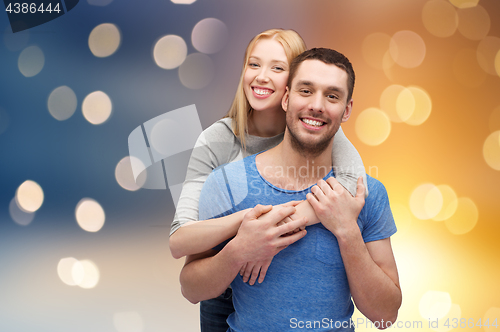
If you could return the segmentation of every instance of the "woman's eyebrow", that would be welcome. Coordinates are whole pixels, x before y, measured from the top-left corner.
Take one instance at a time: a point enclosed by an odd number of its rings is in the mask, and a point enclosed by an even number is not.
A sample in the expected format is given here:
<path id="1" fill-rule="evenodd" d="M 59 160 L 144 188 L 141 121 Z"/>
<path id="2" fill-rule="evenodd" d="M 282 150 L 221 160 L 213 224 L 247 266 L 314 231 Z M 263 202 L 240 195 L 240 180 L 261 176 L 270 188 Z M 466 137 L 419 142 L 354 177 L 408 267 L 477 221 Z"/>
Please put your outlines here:
<path id="1" fill-rule="evenodd" d="M 288 62 L 286 61 L 275 59 L 274 59 L 270 61 L 272 62 L 270 63 L 280 63 L 284 65 L 288 66 Z M 249 60 L 262 60 L 259 57 L 255 56 L 251 56 L 250 55 Z"/>

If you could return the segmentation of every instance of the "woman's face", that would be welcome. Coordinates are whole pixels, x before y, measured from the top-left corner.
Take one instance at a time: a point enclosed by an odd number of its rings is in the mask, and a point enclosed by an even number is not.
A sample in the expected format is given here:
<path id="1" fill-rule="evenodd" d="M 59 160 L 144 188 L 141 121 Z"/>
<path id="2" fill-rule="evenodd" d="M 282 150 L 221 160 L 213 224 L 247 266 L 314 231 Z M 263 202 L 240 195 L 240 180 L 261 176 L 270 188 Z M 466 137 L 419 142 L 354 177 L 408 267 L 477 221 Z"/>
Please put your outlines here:
<path id="1" fill-rule="evenodd" d="M 243 81 L 244 91 L 248 101 L 253 110 L 257 111 L 274 110 L 281 110 L 281 101 L 284 94 L 289 72 L 289 64 L 284 49 L 280 43 L 272 39 L 261 39 L 255 45 L 247 62 Z"/>

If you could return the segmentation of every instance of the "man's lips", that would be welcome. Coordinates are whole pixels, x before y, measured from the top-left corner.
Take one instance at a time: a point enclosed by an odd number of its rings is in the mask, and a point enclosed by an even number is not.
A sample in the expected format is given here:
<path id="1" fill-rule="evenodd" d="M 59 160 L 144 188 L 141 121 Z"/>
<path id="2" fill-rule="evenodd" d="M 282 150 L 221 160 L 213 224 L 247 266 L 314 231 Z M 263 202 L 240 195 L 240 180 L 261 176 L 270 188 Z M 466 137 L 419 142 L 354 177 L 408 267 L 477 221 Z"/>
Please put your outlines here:
<path id="1" fill-rule="evenodd" d="M 326 123 L 318 119 L 310 118 L 300 118 L 301 122 L 307 126 L 305 127 L 310 127 L 314 129 L 318 129 L 325 125 Z"/>

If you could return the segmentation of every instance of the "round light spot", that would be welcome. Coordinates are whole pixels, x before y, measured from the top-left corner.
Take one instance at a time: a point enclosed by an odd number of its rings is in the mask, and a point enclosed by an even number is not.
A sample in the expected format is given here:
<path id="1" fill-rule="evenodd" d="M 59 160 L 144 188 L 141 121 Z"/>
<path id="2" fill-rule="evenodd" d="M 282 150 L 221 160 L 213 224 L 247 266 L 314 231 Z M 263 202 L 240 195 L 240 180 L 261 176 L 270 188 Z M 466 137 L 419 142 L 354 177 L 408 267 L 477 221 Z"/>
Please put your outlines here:
<path id="1" fill-rule="evenodd" d="M 191 35 L 192 43 L 196 50 L 203 53 L 209 54 L 213 54 L 218 52 L 223 49 L 227 42 L 228 36 L 228 30 L 225 24 L 221 21 L 217 19 L 213 18 L 206 18 L 197 23 L 194 27 Z"/>
<path id="2" fill-rule="evenodd" d="M 213 62 L 211 58 L 205 54 L 197 53 L 189 54 L 186 59 L 179 68 L 179 77 L 182 84 L 186 87 L 190 89 L 200 89 L 206 87 L 213 79 L 215 75 L 215 67 Z"/>
<path id="3" fill-rule="evenodd" d="M 18 61 L 18 67 L 21 73 L 26 77 L 32 77 L 38 74 L 43 68 L 45 63 L 45 59 L 43 51 L 37 46 L 29 46 L 23 50 L 19 56 Z"/>
<path id="4" fill-rule="evenodd" d="M 406 88 L 399 92 L 399 94 L 396 99 L 396 108 L 397 116 L 400 120 L 405 122 L 414 114 L 416 107 L 416 99 L 414 95 L 410 89 Z"/>
<path id="5" fill-rule="evenodd" d="M 391 56 L 398 65 L 405 68 L 414 68 L 419 66 L 424 60 L 426 52 L 426 47 L 423 39 L 416 33 L 412 31 L 404 30 L 405 31 L 400 31 L 394 34 L 390 42 L 390 46 L 389 50 Z"/>
<path id="6" fill-rule="evenodd" d="M 437 187 L 441 193 L 443 198 L 443 202 L 442 207 L 439 213 L 431 219 L 437 221 L 442 221 L 447 219 L 451 217 L 455 212 L 457 208 L 458 204 L 457 195 L 451 187 L 447 185 L 439 185 Z"/>
<path id="7" fill-rule="evenodd" d="M 184 130 L 182 126 L 176 121 L 169 119 L 162 119 L 155 124 L 151 130 L 150 140 L 150 144 L 152 148 L 162 155 L 170 155 L 171 151 L 175 151 L 176 142 L 172 141 L 171 137 L 182 137 Z"/>
<path id="8" fill-rule="evenodd" d="M 7 27 L 4 32 L 3 36 L 4 42 L 8 50 L 13 52 L 23 50 L 21 49 L 25 48 L 29 41 L 30 33 L 29 35 L 29 30 L 25 30 L 15 33 L 13 33 L 11 28 Z"/>
<path id="9" fill-rule="evenodd" d="M 500 50 L 500 38 L 491 36 L 489 36 L 480 41 L 477 50 L 477 60 L 480 66 L 483 70 L 489 74 L 493 75 L 497 75 L 495 67 L 495 59 L 496 55 Z"/>
<path id="10" fill-rule="evenodd" d="M 121 42 L 121 37 L 120 32 L 116 25 L 109 23 L 104 23 L 95 27 L 91 32 L 89 36 L 88 43 L 90 49 L 94 56 L 99 57 L 107 57 L 115 53 L 119 47 Z"/>
<path id="11" fill-rule="evenodd" d="M 479 0 L 450 0 L 450 4 L 451 2 L 455 7 L 460 8 L 469 8 L 477 6 Z"/>
<path id="12" fill-rule="evenodd" d="M 143 320 L 140 314 L 136 312 L 132 311 L 133 312 L 121 312 L 113 314 L 113 324 L 115 328 L 118 332 L 140 332 L 144 331 L 144 325 Z"/>
<path id="13" fill-rule="evenodd" d="M 84 198 L 77 204 L 75 212 L 76 220 L 80 227 L 86 231 L 91 232 L 96 232 L 100 230 L 103 226 L 105 222 L 105 213 L 103 209 L 99 203 L 92 199 L 88 198 Z"/>
<path id="14" fill-rule="evenodd" d="M 430 219 L 434 217 L 441 211 L 443 204 L 443 197 L 440 190 L 434 185 L 430 183 L 426 183 L 419 186 L 415 189 L 413 191 L 410 198 L 410 209 L 414 216 L 421 220 L 425 220 Z"/>
<path id="15" fill-rule="evenodd" d="M 90 5 L 97 6 L 106 6 L 110 4 L 113 0 L 87 0 L 87 1 Z"/>
<path id="16" fill-rule="evenodd" d="M 391 121 L 396 122 L 402 122 L 408 118 L 413 112 L 415 108 L 415 100 L 412 93 L 406 88 L 400 85 L 391 85 L 384 90 L 380 98 L 380 107 L 389 117 Z M 400 116 L 401 113 L 405 118 L 403 120 Z M 408 113 L 410 115 L 404 115 Z"/>
<path id="17" fill-rule="evenodd" d="M 383 69 L 383 62 L 385 54 L 388 52 L 391 39 L 389 35 L 382 33 L 374 33 L 369 35 L 363 40 L 362 47 L 362 53 L 365 61 L 372 67 L 376 69 Z"/>
<path id="18" fill-rule="evenodd" d="M 130 191 L 135 191 L 141 188 L 144 184 L 146 180 L 147 172 L 142 172 L 137 179 L 137 183 L 134 179 L 132 168 L 132 163 L 136 163 L 140 165 L 138 165 L 137 169 L 144 169 L 145 167 L 142 162 L 142 161 L 135 157 L 131 157 L 127 156 L 120 160 L 117 165 L 115 169 L 115 177 L 119 185 L 123 188 Z"/>
<path id="19" fill-rule="evenodd" d="M 358 137 L 362 142 L 368 145 L 374 146 L 379 145 L 385 141 L 388 137 L 390 133 L 391 129 L 391 123 L 389 118 L 387 114 L 380 110 L 375 108 L 368 108 L 360 113 L 356 120 L 355 126 L 355 130 Z"/>
<path id="20" fill-rule="evenodd" d="M 486 74 L 479 65 L 477 58 L 477 54 L 475 50 L 467 49 L 463 49 L 457 53 L 453 62 L 453 72 L 457 80 L 462 84 L 467 87 L 475 88 L 480 86 L 486 78 Z"/>
<path id="21" fill-rule="evenodd" d="M 434 320 L 439 319 L 443 317 L 448 314 L 451 308 L 452 304 L 450 294 L 445 292 L 437 291 L 427 291 L 421 298 L 419 304 L 419 309 L 420 315 L 424 318 L 428 320 Z"/>
<path id="22" fill-rule="evenodd" d="M 101 91 L 95 91 L 86 96 L 82 104 L 82 111 L 84 116 L 86 120 L 95 125 L 101 124 L 105 122 L 110 117 L 112 110 L 112 104 L 110 99 L 107 94 Z"/>
<path id="23" fill-rule="evenodd" d="M 42 189 L 35 181 L 27 180 L 20 185 L 17 190 L 15 198 L 17 203 L 19 207 L 28 212 L 34 212 L 38 210 L 41 206 L 44 200 L 44 194 Z"/>
<path id="24" fill-rule="evenodd" d="M 398 231 L 398 235 L 400 232 L 404 232 L 408 231 L 411 225 L 412 221 L 412 216 L 410 210 L 405 206 L 401 204 L 391 204 L 391 209 Z"/>
<path id="25" fill-rule="evenodd" d="M 498 131 L 496 130 L 500 130 L 500 106 L 497 106 L 490 115 L 489 120 L 489 128 L 491 132 Z M 0 120 L 1 118 L 1 113 L 0 115 Z M 1 119 L 0 122 L 1 124 Z M 0 132 L 1 134 L 1 129 Z"/>
<path id="26" fill-rule="evenodd" d="M 453 216 L 445 221 L 445 223 L 450 232 L 456 235 L 459 235 L 467 233 L 473 229 L 477 223 L 478 219 L 478 210 L 476 205 L 471 199 L 464 197 L 458 198 L 458 205 L 456 211 Z"/>
<path id="27" fill-rule="evenodd" d="M 495 327 L 490 324 L 494 324 L 495 320 L 496 320 L 496 324 L 499 324 L 500 316 L 500 308 L 494 307 L 490 307 L 486 312 L 483 318 L 483 329 L 489 332 L 491 332 L 493 327 Z M 486 322 L 487 320 L 489 326 L 485 326 Z"/>
<path id="28" fill-rule="evenodd" d="M 63 283 L 70 286 L 74 286 L 81 282 L 81 279 L 75 280 L 73 276 L 73 270 L 79 275 L 83 273 L 83 267 L 80 262 L 76 259 L 72 257 L 68 257 L 60 260 L 57 267 L 57 272 L 59 277 Z"/>
<path id="29" fill-rule="evenodd" d="M 77 106 L 77 99 L 76 95 L 71 88 L 66 86 L 62 86 L 53 90 L 49 96 L 48 101 L 48 109 L 50 114 L 56 119 L 60 121 L 66 120 L 72 116 L 76 110 Z"/>
<path id="30" fill-rule="evenodd" d="M 30 212 L 26 211 L 19 207 L 17 203 L 15 198 L 13 198 L 10 203 L 9 206 L 9 213 L 12 219 L 18 224 L 22 226 L 26 226 L 30 224 L 34 218 L 35 214 L 35 212 Z"/>
<path id="31" fill-rule="evenodd" d="M 432 0 L 425 3 L 422 13 L 422 18 L 425 28 L 434 36 L 443 38 L 452 36 L 455 32 L 458 26 L 458 15 L 455 8 L 449 2 L 442 0 Z"/>
<path id="32" fill-rule="evenodd" d="M 450 324 L 450 322 L 461 322 L 461 309 L 459 305 L 454 303 L 452 303 L 450 309 L 446 315 L 439 319 L 437 321 L 437 326 L 432 324 L 429 324 L 432 330 L 438 332 L 447 332 L 453 330 L 455 324 Z M 436 321 L 436 319 L 434 319 L 433 322 L 434 324 Z"/>
<path id="33" fill-rule="evenodd" d="M 495 131 L 488 136 L 484 143 L 483 148 L 483 156 L 486 162 L 489 166 L 495 170 L 500 171 L 500 131 Z"/>
<path id="34" fill-rule="evenodd" d="M 100 277 L 99 270 L 95 263 L 89 260 L 81 260 L 80 263 L 82 267 L 83 273 L 79 270 L 75 270 L 75 265 L 73 268 L 72 275 L 75 280 L 80 280 L 77 285 L 85 289 L 89 289 L 93 288 L 98 284 Z"/>
<path id="35" fill-rule="evenodd" d="M 409 102 L 402 104 L 398 104 L 397 110 L 400 117 L 407 124 L 415 126 L 420 125 L 427 120 L 431 113 L 432 107 L 432 103 L 428 93 L 421 88 L 413 86 L 406 88 L 411 92 L 415 104 L 414 108 L 412 112 L 410 112 L 411 108 Z M 408 96 L 403 100 L 411 100 Z M 398 96 L 398 103 L 402 95 Z M 403 107 L 407 105 L 407 107 Z"/>
<path id="36" fill-rule="evenodd" d="M 158 66 L 164 69 L 171 69 L 175 68 L 179 66 L 185 61 L 187 54 L 187 46 L 185 42 L 181 37 L 174 35 L 168 35 L 163 37 L 155 44 L 153 52 L 154 60 Z"/>
<path id="37" fill-rule="evenodd" d="M 195 2 L 197 0 L 171 0 L 172 3 L 177 4 L 191 4 Z"/>
<path id="38" fill-rule="evenodd" d="M 459 20 L 458 29 L 461 34 L 468 39 L 473 40 L 480 40 L 486 37 L 490 29 L 491 24 L 489 14 L 482 6 L 478 5 L 471 8 L 465 8 L 458 11 Z"/>
<path id="39" fill-rule="evenodd" d="M 10 118 L 8 113 L 2 108 L 0 106 L 0 134 L 2 134 L 6 131 L 9 126 L 10 122 Z"/>

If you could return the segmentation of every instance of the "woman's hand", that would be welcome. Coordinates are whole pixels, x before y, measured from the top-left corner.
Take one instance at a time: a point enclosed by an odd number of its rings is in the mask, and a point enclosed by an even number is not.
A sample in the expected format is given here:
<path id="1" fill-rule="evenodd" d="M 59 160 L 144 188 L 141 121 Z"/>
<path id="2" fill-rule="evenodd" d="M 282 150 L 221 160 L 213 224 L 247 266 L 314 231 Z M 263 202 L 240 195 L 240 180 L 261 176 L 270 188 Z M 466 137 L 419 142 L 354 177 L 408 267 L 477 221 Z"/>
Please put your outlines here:
<path id="1" fill-rule="evenodd" d="M 267 271 L 272 261 L 272 257 L 262 261 L 249 261 L 242 266 L 240 270 L 240 274 L 243 278 L 243 282 L 247 282 L 251 285 L 254 285 L 257 280 L 260 284 L 264 281 Z M 291 201 L 289 202 L 275 206 L 263 206 L 259 205 L 255 207 L 251 213 L 245 215 L 244 219 L 255 219 L 260 220 L 260 217 L 268 213 L 273 209 L 280 209 L 290 207 L 294 207 L 304 201 Z M 275 227 L 278 227 L 299 218 L 293 218 L 293 214 L 278 222 Z M 281 236 L 289 236 L 305 229 L 305 226 L 301 226 Z"/>
<path id="2" fill-rule="evenodd" d="M 268 269 L 273 259 L 271 258 L 265 261 L 255 262 L 248 262 L 244 265 L 240 271 L 240 274 L 243 278 L 243 282 L 247 282 L 251 285 L 254 285 L 257 278 L 259 283 L 263 282 L 266 275 Z"/>

